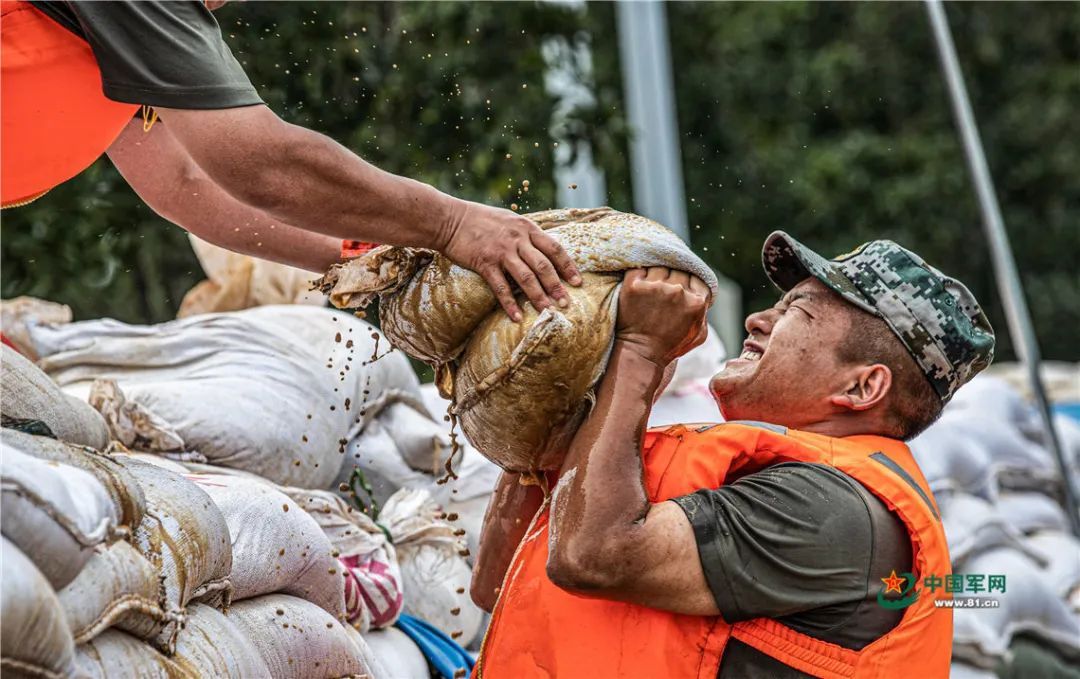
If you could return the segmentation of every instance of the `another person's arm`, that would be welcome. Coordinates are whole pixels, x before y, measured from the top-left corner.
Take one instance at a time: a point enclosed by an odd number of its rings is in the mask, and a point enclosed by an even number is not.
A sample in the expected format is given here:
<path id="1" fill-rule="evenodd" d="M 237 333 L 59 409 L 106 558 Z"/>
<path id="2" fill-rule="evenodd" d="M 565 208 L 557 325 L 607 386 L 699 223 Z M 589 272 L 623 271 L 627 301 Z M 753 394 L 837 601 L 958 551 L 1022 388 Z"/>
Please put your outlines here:
<path id="1" fill-rule="evenodd" d="M 498 598 L 503 581 L 514 555 L 530 524 L 543 502 L 543 493 L 537 485 L 521 485 L 519 473 L 503 472 L 498 481 L 485 515 L 481 534 L 479 552 L 474 563 L 471 587 L 471 598 L 481 608 L 491 613 Z"/>
<path id="2" fill-rule="evenodd" d="M 146 204 L 158 214 L 206 241 L 233 251 L 302 268 L 320 273 L 339 260 L 342 239 L 294 227 L 235 199 L 212 180 L 173 137 L 168 126 L 158 123 L 145 133 L 141 119 L 133 119 L 107 151 L 110 159 L 128 183 Z"/>

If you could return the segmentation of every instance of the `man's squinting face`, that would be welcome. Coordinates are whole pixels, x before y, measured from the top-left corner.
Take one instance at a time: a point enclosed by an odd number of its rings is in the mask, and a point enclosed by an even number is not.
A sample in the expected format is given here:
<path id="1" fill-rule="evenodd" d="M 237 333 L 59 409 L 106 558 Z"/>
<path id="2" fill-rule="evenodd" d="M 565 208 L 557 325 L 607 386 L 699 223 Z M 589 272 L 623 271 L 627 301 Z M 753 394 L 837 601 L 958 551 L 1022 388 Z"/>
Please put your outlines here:
<path id="1" fill-rule="evenodd" d="M 722 371 L 712 378 L 710 388 L 726 420 L 751 420 L 768 422 L 796 428 L 821 420 L 831 412 L 828 396 L 843 390 L 842 364 L 837 355 L 837 347 L 850 328 L 850 315 L 845 301 L 815 278 L 808 278 L 787 292 L 774 307 L 749 315 L 745 323 L 749 336 L 739 357 L 728 361 Z"/>

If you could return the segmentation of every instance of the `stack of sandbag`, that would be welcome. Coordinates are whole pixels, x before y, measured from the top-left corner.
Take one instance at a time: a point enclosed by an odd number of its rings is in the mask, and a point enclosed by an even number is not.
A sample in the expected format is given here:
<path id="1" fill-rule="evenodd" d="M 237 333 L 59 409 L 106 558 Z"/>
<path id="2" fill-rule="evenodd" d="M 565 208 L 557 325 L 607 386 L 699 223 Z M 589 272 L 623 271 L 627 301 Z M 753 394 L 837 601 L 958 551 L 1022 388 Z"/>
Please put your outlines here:
<path id="1" fill-rule="evenodd" d="M 259 306 L 294 304 L 321 306 L 325 304 L 325 295 L 311 289 L 317 276 L 301 269 L 233 252 L 209 243 L 189 234 L 189 240 L 207 279 L 197 284 L 185 294 L 177 314 L 179 318 L 205 313 L 235 311 Z"/>
<path id="2" fill-rule="evenodd" d="M 404 611 L 431 624 L 465 647 L 479 634 L 483 619 L 483 613 L 470 598 L 471 569 L 465 559 L 466 549 L 461 533 L 445 520 L 428 493 L 422 490 L 402 489 L 392 496 L 380 512 L 379 521 L 390 533 L 401 570 L 404 595 Z"/>
<path id="3" fill-rule="evenodd" d="M 1080 661 L 1080 541 L 1070 532 L 1068 518 L 1061 502 L 1061 474 L 1042 442 L 1042 432 L 1032 407 L 1007 383 L 995 377 L 979 376 L 958 391 L 940 421 L 910 443 L 936 497 L 949 546 L 954 574 L 1005 575 L 1005 591 L 954 594 L 954 663 L 951 677 L 1025 676 L 1036 667 L 1075 665 Z M 993 599 L 997 607 L 961 605 L 969 597 Z"/>
<path id="4" fill-rule="evenodd" d="M 378 296 L 381 327 L 392 343 L 412 356 L 434 365 L 441 394 L 454 399 L 454 409 L 469 440 L 484 454 L 504 468 L 521 471 L 554 468 L 590 406 L 595 386 L 604 369 L 613 339 L 621 273 L 635 267 L 664 266 L 690 272 L 716 290 L 716 276 L 674 233 L 647 219 L 606 208 L 586 210 L 555 210 L 525 215 L 561 243 L 583 273 L 584 285 L 568 289 L 571 304 L 566 308 L 551 307 L 539 313 L 523 301 L 524 320 L 516 324 L 508 318 L 481 277 L 458 266 L 434 251 L 411 248 L 380 247 L 329 272 L 322 283 L 334 305 L 344 308 L 365 306 Z"/>
<path id="5" fill-rule="evenodd" d="M 66 305 L 26 296 L 0 301 L 0 325 L 4 338 L 14 346 L 19 353 L 33 361 L 38 359 L 29 336 L 30 328 L 41 323 L 57 325 L 70 322 L 73 317 L 71 308 Z"/>
<path id="6" fill-rule="evenodd" d="M 44 370 L 66 390 L 88 399 L 104 415 L 113 436 L 131 450 L 161 454 L 176 460 L 205 462 L 247 471 L 287 486 L 329 488 L 339 474 L 347 446 L 372 419 L 385 419 L 389 431 L 400 431 L 399 447 L 430 465 L 441 442 L 435 429 L 426 435 L 417 428 L 430 419 L 422 411 L 417 380 L 406 359 L 380 340 L 375 328 L 352 316 L 321 308 L 298 306 L 268 306 L 232 313 L 206 314 L 153 326 L 133 326 L 109 320 L 32 327 L 30 334 Z"/>
<path id="7" fill-rule="evenodd" d="M 0 373 L 2 380 L 0 387 L 0 398 L 5 427 L 18 427 L 20 422 L 32 421 L 44 426 L 48 433 L 62 440 L 99 449 L 103 449 L 109 440 L 109 432 L 103 417 L 84 401 L 62 392 L 57 385 L 28 359 L 7 345 L 3 345 L 0 361 Z"/>

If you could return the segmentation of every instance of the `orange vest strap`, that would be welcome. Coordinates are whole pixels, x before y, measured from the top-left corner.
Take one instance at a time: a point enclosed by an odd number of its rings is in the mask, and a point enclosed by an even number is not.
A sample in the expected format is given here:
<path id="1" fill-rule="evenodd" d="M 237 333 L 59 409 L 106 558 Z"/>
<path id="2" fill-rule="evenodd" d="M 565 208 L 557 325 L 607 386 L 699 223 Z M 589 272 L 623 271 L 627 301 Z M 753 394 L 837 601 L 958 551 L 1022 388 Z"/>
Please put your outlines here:
<path id="1" fill-rule="evenodd" d="M 854 676 L 858 653 L 854 651 L 798 633 L 773 620 L 758 619 L 734 624 L 731 636 L 772 657 L 780 659 L 789 666 L 822 679 L 840 679 Z"/>

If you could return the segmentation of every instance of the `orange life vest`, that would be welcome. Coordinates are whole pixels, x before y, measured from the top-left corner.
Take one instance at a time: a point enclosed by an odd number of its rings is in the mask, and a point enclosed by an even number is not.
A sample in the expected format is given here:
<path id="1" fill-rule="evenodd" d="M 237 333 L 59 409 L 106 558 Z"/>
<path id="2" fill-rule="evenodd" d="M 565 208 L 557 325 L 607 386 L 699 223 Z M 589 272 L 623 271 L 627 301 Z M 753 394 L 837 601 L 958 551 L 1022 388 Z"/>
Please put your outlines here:
<path id="1" fill-rule="evenodd" d="M 74 176 L 90 165 L 109 147 L 138 109 L 137 105 L 114 102 L 104 97 L 99 67 L 89 45 L 26 2 L 3 0 L 0 4 L 0 206 L 13 207 L 27 203 Z"/>
<path id="2" fill-rule="evenodd" d="M 610 677 L 715 679 L 727 641 L 734 638 L 812 677 L 948 677 L 952 641 L 952 610 L 933 606 L 933 596 L 923 593 L 907 608 L 898 626 L 861 650 L 851 650 L 807 636 L 768 618 L 729 624 L 717 617 L 682 615 L 631 604 L 574 595 L 554 586 L 545 573 L 548 550 L 548 518 L 546 510 L 536 518 L 509 567 L 473 676 L 487 679 L 558 678 L 604 679 Z M 860 482 L 898 515 L 908 529 L 913 549 L 913 569 L 917 583 L 925 573 L 943 576 L 952 571 L 939 514 L 923 476 L 907 447 L 899 441 L 873 436 L 835 438 L 755 423 L 730 423 L 712 426 L 678 425 L 648 432 L 643 445 L 644 476 L 649 501 L 656 503 L 704 488 L 714 488 L 771 465 L 792 461 L 828 464 Z"/>

